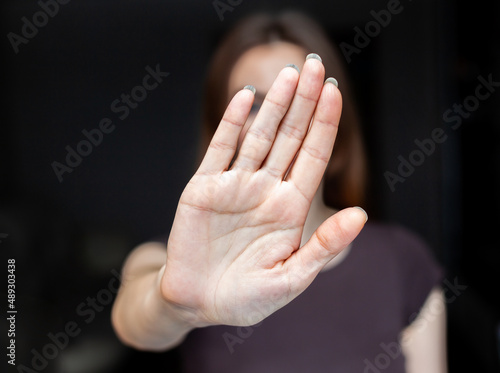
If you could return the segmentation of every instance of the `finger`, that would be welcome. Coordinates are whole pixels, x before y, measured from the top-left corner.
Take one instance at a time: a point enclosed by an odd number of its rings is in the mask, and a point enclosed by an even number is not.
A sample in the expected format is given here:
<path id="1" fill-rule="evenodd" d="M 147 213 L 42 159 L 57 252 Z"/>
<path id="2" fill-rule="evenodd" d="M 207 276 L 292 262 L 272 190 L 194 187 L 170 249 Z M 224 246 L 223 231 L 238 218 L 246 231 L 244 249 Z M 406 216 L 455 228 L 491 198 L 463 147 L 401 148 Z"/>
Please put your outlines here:
<path id="1" fill-rule="evenodd" d="M 306 286 L 310 283 L 326 264 L 330 261 L 352 242 L 362 229 L 367 220 L 367 215 L 365 211 L 358 207 L 353 207 L 342 210 L 333 215 L 321 224 L 306 244 L 294 253 L 285 263 L 288 272 L 290 276 L 290 283 L 292 287 L 297 287 Z"/>
<path id="2" fill-rule="evenodd" d="M 233 98 L 229 104 L 217 129 L 210 143 L 206 153 L 199 168 L 198 173 L 205 173 L 207 174 L 220 172 L 227 169 L 235 154 L 240 133 L 247 119 L 255 97 L 255 89 L 251 86 L 246 86 L 243 90 L 239 91 Z"/>
<path id="3" fill-rule="evenodd" d="M 319 56 L 315 54 L 308 55 L 302 71 L 296 92 L 290 107 L 279 127 L 276 138 L 268 157 L 262 167 L 269 172 L 283 177 L 291 164 L 307 132 L 323 86 L 325 69 Z"/>
<path id="4" fill-rule="evenodd" d="M 276 131 L 281 121 L 285 115 L 289 107 L 296 89 L 299 78 L 298 72 L 293 67 L 285 67 L 278 75 L 266 96 L 262 105 L 255 119 L 246 133 L 235 161 L 233 167 L 253 171 L 259 169 L 267 156 L 276 136 Z"/>
<path id="5" fill-rule="evenodd" d="M 331 156 L 341 114 L 342 102 L 340 91 L 330 79 L 327 79 L 323 87 L 314 116 L 311 127 L 302 144 L 286 180 L 294 183 L 295 187 L 302 193 L 306 199 L 311 200 L 316 192 Z"/>

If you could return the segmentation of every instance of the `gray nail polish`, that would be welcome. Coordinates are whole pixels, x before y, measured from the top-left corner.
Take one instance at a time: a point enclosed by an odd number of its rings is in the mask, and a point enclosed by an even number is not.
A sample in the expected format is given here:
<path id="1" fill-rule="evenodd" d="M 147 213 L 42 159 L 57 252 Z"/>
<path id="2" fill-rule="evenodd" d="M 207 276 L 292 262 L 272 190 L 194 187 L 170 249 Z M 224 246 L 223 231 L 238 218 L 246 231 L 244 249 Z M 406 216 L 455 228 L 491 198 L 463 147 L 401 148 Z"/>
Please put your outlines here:
<path id="1" fill-rule="evenodd" d="M 246 89 L 247 89 L 251 91 L 254 95 L 256 94 L 256 90 L 254 86 L 250 85 L 247 85 L 243 88 Z"/>
<path id="2" fill-rule="evenodd" d="M 356 208 L 362 211 L 365 215 L 365 223 L 368 219 L 368 215 L 364 209 L 358 206 L 353 206 Z"/>
<path id="3" fill-rule="evenodd" d="M 318 61 L 322 62 L 322 60 L 320 56 L 317 54 L 315 53 L 311 53 L 306 56 L 306 60 L 311 59 L 311 58 L 313 59 L 320 60 Z"/>
<path id="4" fill-rule="evenodd" d="M 294 68 L 300 75 L 300 69 L 294 64 L 287 64 L 286 67 L 290 67 Z"/>
<path id="5" fill-rule="evenodd" d="M 327 83 L 331 83 L 335 85 L 338 89 L 338 83 L 336 79 L 332 77 L 330 77 L 325 80 L 325 84 Z"/>

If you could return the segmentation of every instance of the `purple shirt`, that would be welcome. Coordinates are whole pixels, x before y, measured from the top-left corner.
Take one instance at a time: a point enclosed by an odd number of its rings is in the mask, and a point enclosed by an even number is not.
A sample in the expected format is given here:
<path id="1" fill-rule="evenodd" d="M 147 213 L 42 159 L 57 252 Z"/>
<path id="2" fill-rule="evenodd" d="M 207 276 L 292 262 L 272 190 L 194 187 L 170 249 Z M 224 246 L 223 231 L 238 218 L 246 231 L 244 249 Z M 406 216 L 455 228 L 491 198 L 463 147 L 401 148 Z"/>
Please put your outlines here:
<path id="1" fill-rule="evenodd" d="M 327 271 L 320 273 L 310 287 L 288 305 L 274 313 L 257 326 L 245 328 L 218 326 L 193 330 L 180 348 L 185 373 L 271 373 L 338 372 L 375 373 L 404 372 L 404 357 L 400 349 L 399 338 L 400 332 L 413 321 L 433 287 L 440 284 L 442 272 L 428 249 L 417 236 L 399 227 L 368 223 L 353 243 L 351 250 L 341 263 Z"/>

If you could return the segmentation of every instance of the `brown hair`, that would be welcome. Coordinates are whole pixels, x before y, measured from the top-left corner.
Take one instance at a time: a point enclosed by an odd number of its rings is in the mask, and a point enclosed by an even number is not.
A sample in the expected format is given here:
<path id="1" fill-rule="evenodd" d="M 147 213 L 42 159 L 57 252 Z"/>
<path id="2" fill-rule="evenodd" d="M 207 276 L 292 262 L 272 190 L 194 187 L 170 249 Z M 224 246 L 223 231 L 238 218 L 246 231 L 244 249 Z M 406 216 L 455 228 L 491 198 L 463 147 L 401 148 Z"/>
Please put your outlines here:
<path id="1" fill-rule="evenodd" d="M 204 93 L 202 146 L 205 150 L 218 125 L 228 103 L 228 86 L 231 69 L 242 54 L 253 47 L 275 41 L 283 41 L 293 43 L 305 49 L 307 53 L 318 53 L 322 58 L 326 71 L 326 76 L 332 76 L 338 79 L 343 98 L 343 110 L 335 148 L 325 174 L 324 202 L 335 209 L 365 204 L 366 173 L 366 157 L 362 139 L 359 120 L 349 87 L 348 78 L 344 68 L 340 53 L 318 24 L 303 14 L 295 12 L 287 12 L 276 16 L 265 14 L 252 15 L 244 19 L 225 37 L 212 58 L 208 71 Z"/>

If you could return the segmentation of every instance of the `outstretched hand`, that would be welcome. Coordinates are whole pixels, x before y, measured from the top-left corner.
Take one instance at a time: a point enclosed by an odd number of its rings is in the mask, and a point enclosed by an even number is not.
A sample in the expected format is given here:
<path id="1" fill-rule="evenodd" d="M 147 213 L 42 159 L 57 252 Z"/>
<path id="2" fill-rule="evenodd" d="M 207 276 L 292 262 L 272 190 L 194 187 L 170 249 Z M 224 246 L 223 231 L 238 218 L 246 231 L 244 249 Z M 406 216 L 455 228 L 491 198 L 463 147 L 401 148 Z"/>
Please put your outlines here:
<path id="1" fill-rule="evenodd" d="M 238 140 L 249 115 L 255 94 L 249 88 L 238 92 L 229 104 L 199 168 L 186 187 L 180 199 L 167 247 L 167 259 L 160 285 L 163 298 L 177 310 L 179 317 L 195 326 L 219 324 L 238 325 L 251 325 L 260 321 L 289 302 L 305 290 L 322 268 L 355 238 L 367 219 L 361 210 L 354 208 L 342 210 L 324 222 L 305 245 L 300 247 L 302 232 L 310 205 L 319 185 L 332 152 L 341 112 L 341 93 L 329 80 L 324 84 L 324 68 L 319 59 L 311 58 L 305 62 L 301 75 L 292 67 L 285 67 L 278 75 L 240 145 Z"/>

